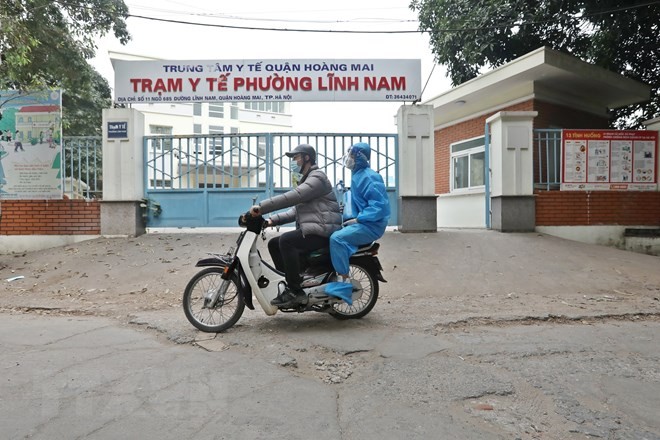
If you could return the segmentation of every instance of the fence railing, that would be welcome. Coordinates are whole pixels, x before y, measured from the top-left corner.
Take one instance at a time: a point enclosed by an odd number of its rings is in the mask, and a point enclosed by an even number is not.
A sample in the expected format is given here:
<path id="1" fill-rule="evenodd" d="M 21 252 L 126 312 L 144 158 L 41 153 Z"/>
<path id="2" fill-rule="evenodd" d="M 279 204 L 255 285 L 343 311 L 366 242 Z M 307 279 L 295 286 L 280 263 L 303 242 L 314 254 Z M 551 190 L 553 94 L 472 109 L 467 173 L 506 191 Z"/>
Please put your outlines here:
<path id="1" fill-rule="evenodd" d="M 396 154 L 397 136 L 392 134 L 292 133 L 259 133 L 255 134 L 218 134 L 214 135 L 144 136 L 145 161 L 147 172 L 144 185 L 148 190 L 187 191 L 191 189 L 224 189 L 229 190 L 252 189 L 263 189 L 271 196 L 274 191 L 290 188 L 292 184 L 291 161 L 285 154 L 300 144 L 307 143 L 313 145 L 317 152 L 317 164 L 334 184 L 341 180 L 349 187 L 351 176 L 339 162 L 350 146 L 357 142 L 368 142 L 371 147 L 371 166 L 381 174 L 387 188 L 393 191 L 396 187 Z"/>
<path id="2" fill-rule="evenodd" d="M 102 137 L 63 137 L 62 168 L 64 173 L 63 186 L 64 195 L 70 198 L 83 199 L 101 199 L 103 186 L 102 165 Z M 561 129 L 535 129 L 534 134 L 534 188 L 539 189 L 550 190 L 559 188 L 561 180 Z M 386 184 L 391 183 L 394 176 L 392 162 L 385 159 L 382 165 L 380 162 L 382 153 L 378 153 L 376 157 L 379 172 L 385 175 Z M 155 136 L 152 142 L 157 142 Z"/>
<path id="3" fill-rule="evenodd" d="M 534 185 L 535 189 L 543 189 L 548 190 L 559 189 L 561 181 L 561 141 L 562 129 L 535 129 L 533 138 L 535 151 L 534 154 Z"/>
<path id="4" fill-rule="evenodd" d="M 102 137 L 64 137 L 62 150 L 63 190 L 64 195 L 72 199 L 102 199 L 102 194 L 103 181 L 102 172 Z"/>

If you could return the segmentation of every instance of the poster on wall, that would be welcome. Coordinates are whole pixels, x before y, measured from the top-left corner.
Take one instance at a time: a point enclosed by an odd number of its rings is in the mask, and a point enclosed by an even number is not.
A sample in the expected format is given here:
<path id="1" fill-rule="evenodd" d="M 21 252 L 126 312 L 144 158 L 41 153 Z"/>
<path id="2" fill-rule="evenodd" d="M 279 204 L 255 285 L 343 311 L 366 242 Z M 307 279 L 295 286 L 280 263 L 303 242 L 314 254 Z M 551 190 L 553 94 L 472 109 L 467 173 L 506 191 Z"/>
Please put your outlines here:
<path id="1" fill-rule="evenodd" d="M 616 190 L 653 191 L 657 190 L 658 144 L 658 131 L 614 130 L 562 130 L 562 177 L 561 190 Z"/>
<path id="2" fill-rule="evenodd" d="M 14 90 L 0 90 L 0 111 L 2 115 L 0 122 L 0 199 L 63 199 L 61 171 L 61 141 L 62 137 L 61 90 L 44 90 L 25 94 Z"/>

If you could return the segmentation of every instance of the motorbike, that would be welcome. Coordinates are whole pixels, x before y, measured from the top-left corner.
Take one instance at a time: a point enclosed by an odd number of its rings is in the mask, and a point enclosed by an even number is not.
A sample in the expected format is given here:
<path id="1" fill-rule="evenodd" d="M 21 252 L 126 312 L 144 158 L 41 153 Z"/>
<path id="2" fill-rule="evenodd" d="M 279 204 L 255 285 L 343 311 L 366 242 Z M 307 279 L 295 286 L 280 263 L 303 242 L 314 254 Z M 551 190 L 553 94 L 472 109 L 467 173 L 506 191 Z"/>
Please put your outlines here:
<path id="1" fill-rule="evenodd" d="M 204 268 L 192 277 L 185 289 L 183 296 L 183 306 L 186 317 L 193 326 L 204 332 L 216 333 L 229 329 L 240 319 L 246 306 L 251 310 L 255 310 L 253 296 L 268 317 L 280 312 L 291 313 L 315 312 L 326 313 L 337 319 L 357 319 L 366 316 L 375 306 L 379 293 L 379 282 L 386 282 L 381 273 L 383 269 L 377 256 L 380 245 L 377 241 L 360 247 L 350 259 L 350 275 L 352 286 L 352 304 L 325 292 L 326 285 L 339 279 L 331 264 L 329 248 L 320 249 L 302 257 L 301 265 L 302 287 L 307 296 L 307 302 L 280 308 L 269 303 L 286 288 L 285 275 L 262 259 L 258 246 L 259 237 L 266 241 L 266 222 L 262 216 L 253 217 L 247 213 L 239 217 L 239 225 L 247 229 L 240 232 L 235 247 L 230 248 L 225 254 L 214 254 L 197 262 L 195 266 Z"/>

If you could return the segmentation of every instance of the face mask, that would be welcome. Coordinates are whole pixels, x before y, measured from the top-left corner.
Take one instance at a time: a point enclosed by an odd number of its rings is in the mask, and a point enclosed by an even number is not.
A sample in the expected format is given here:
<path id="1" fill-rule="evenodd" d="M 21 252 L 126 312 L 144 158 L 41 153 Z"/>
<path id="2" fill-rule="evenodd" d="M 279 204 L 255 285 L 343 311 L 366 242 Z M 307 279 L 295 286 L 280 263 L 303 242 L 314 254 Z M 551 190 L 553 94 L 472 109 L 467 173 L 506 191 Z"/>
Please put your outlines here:
<path id="1" fill-rule="evenodd" d="M 352 170 L 354 169 L 355 165 L 355 159 L 351 156 L 350 156 L 344 161 L 344 165 L 347 169 Z"/>
<path id="2" fill-rule="evenodd" d="M 301 167 L 295 160 L 292 160 L 290 165 L 292 184 L 293 188 L 294 187 L 298 186 L 299 183 L 302 178 Z"/>
<path id="3" fill-rule="evenodd" d="M 352 171 L 355 166 L 355 159 L 353 156 L 353 149 L 351 146 L 342 158 L 341 160 L 341 164 L 346 168 Z"/>

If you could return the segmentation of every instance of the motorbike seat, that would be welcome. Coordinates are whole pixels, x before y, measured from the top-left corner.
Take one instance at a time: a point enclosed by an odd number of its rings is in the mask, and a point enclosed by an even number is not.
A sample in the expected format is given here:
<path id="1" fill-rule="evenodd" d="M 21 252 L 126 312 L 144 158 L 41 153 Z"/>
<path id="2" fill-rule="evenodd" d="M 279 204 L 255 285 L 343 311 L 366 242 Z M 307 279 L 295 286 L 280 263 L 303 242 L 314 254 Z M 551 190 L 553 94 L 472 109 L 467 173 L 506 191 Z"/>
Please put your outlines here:
<path id="1" fill-rule="evenodd" d="M 325 247 L 312 251 L 306 256 L 309 261 L 314 261 L 320 259 L 330 256 L 330 251 L 329 247 Z M 359 245 L 356 254 L 361 252 L 370 251 L 374 249 L 374 247 L 376 251 L 379 248 L 380 244 L 376 242 L 370 242 L 370 243 Z"/>
<path id="2" fill-rule="evenodd" d="M 330 251 L 329 247 L 324 247 L 313 251 L 303 257 L 303 265 L 304 269 L 302 274 L 303 278 L 317 276 L 332 268 L 331 265 Z M 357 256 L 364 252 L 372 254 L 378 251 L 380 244 L 376 242 L 372 242 L 362 245 L 360 245 L 354 255 Z"/>

